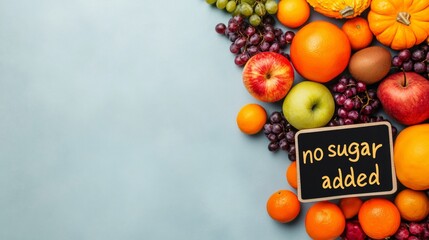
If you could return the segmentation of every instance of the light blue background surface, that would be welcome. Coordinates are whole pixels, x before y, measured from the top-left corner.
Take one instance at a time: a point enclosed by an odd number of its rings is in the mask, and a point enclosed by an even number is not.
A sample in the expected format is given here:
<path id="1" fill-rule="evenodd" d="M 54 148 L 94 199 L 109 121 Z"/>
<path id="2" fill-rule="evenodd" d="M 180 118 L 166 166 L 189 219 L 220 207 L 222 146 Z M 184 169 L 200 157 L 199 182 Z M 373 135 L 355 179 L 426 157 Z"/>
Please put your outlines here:
<path id="1" fill-rule="evenodd" d="M 228 21 L 228 15 L 208 5 L 204 1 L 72 0 L 15 1 L 0 1 L 0 240 L 151 239 L 249 239 L 307 239 L 303 224 L 307 205 L 303 205 L 303 212 L 295 222 L 290 224 L 278 224 L 268 217 L 265 207 L 268 197 L 278 189 L 290 189 L 285 179 L 285 170 L 289 163 L 286 153 L 271 154 L 267 149 L 267 141 L 263 135 L 250 137 L 240 133 L 236 126 L 235 118 L 238 111 L 244 104 L 256 102 L 247 92 L 241 83 L 241 69 L 234 65 L 228 39 L 214 33 L 215 24 Z M 280 104 L 264 104 L 268 111 L 280 110 Z"/>

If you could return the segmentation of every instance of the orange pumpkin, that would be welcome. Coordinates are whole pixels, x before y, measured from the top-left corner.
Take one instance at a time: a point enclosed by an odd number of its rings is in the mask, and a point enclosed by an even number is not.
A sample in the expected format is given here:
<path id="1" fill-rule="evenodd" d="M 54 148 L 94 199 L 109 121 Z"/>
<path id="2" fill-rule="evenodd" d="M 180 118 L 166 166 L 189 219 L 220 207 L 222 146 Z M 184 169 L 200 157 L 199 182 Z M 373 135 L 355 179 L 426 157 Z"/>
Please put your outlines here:
<path id="1" fill-rule="evenodd" d="M 368 17 L 369 27 L 379 42 L 395 50 L 400 50 L 412 47 L 421 43 L 426 40 L 429 35 L 429 0 L 372 0 Z"/>
<path id="2" fill-rule="evenodd" d="M 338 19 L 347 18 L 351 18 L 355 17 L 359 15 L 370 6 L 371 0 L 306 0 L 312 6 L 315 11 L 320 13 L 325 16 Z"/>

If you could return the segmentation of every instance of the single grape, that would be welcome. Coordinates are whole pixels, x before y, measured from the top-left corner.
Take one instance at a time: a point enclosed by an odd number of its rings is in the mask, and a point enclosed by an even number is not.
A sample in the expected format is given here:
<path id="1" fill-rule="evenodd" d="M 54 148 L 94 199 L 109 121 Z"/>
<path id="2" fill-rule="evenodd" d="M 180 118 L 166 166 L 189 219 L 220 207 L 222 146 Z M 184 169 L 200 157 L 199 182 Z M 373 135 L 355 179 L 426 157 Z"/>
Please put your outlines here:
<path id="1" fill-rule="evenodd" d="M 241 16 L 241 4 L 239 4 L 241 3 L 237 4 L 235 9 L 233 13 L 232 14 L 234 17 L 239 16 Z"/>
<path id="2" fill-rule="evenodd" d="M 276 123 L 274 124 L 273 125 L 272 131 L 274 134 L 278 134 L 283 131 L 283 128 L 281 124 L 280 123 Z"/>
<path id="3" fill-rule="evenodd" d="M 406 50 L 401 50 L 398 54 L 398 58 L 404 62 L 404 61 L 408 61 L 411 57 L 411 53 L 409 49 L 404 49 Z"/>
<path id="4" fill-rule="evenodd" d="M 411 59 L 415 61 L 420 61 L 424 60 L 426 56 L 425 55 L 423 50 L 418 49 L 416 50 L 415 50 L 412 52 Z"/>
<path id="5" fill-rule="evenodd" d="M 284 38 L 287 44 L 288 43 L 290 44 L 292 41 L 295 35 L 296 34 L 292 31 L 286 31 L 284 34 Z"/>
<path id="6" fill-rule="evenodd" d="M 283 33 L 283 30 L 279 28 L 274 28 L 274 32 L 275 36 L 279 41 Z"/>
<path id="7" fill-rule="evenodd" d="M 419 237 L 411 235 L 411 236 L 408 237 L 407 240 L 421 240 Z"/>
<path id="8" fill-rule="evenodd" d="M 286 134 L 286 138 L 288 142 L 293 143 L 295 142 L 295 132 L 293 131 L 288 131 Z"/>
<path id="9" fill-rule="evenodd" d="M 392 59 L 392 65 L 395 67 L 399 67 L 403 64 L 403 60 L 398 57 L 400 56 L 394 56 Z"/>
<path id="10" fill-rule="evenodd" d="M 362 114 L 369 115 L 373 112 L 373 109 L 371 105 L 367 105 L 363 107 L 361 111 Z"/>
<path id="11" fill-rule="evenodd" d="M 275 34 L 272 32 L 266 32 L 263 36 L 264 41 L 269 42 L 269 43 L 273 41 L 274 41 L 275 37 Z"/>
<path id="12" fill-rule="evenodd" d="M 243 2 L 241 3 L 240 12 L 243 16 L 248 17 L 252 15 L 253 13 L 253 9 L 251 5 L 247 3 L 243 3 Z"/>
<path id="13" fill-rule="evenodd" d="M 245 46 L 247 42 L 247 38 L 242 36 L 242 37 L 237 38 L 234 42 L 239 48 L 241 48 Z"/>
<path id="14" fill-rule="evenodd" d="M 276 134 L 275 133 L 271 133 L 267 135 L 268 140 L 271 142 L 276 142 L 278 139 Z"/>
<path id="15" fill-rule="evenodd" d="M 271 45 L 269 49 L 270 52 L 277 52 L 277 54 L 280 50 L 280 47 L 278 43 L 276 42 L 275 42 L 272 44 Z"/>
<path id="16" fill-rule="evenodd" d="M 359 119 L 359 115 L 358 111 L 354 110 L 350 111 L 349 110 L 347 117 L 352 120 L 355 121 Z"/>
<path id="17" fill-rule="evenodd" d="M 229 32 L 228 34 L 228 38 L 231 42 L 235 42 L 235 41 L 239 36 L 238 34 L 233 32 Z M 227 29 L 228 31 L 230 30 L 228 29 Z"/>
<path id="18" fill-rule="evenodd" d="M 274 28 L 273 24 L 265 24 L 267 23 L 263 24 L 263 31 L 266 32 L 274 32 Z"/>
<path id="19" fill-rule="evenodd" d="M 240 15 L 236 15 L 238 16 L 233 16 L 231 19 L 237 23 L 237 24 L 242 25 L 242 24 L 246 22 L 244 22 L 244 17 Z"/>
<path id="20" fill-rule="evenodd" d="M 245 63 L 241 57 L 239 53 L 234 59 L 234 63 L 239 66 L 243 66 Z"/>
<path id="21" fill-rule="evenodd" d="M 268 134 L 272 133 L 272 124 L 268 123 L 264 124 L 264 129 L 263 127 L 264 134 L 268 135 Z"/>
<path id="22" fill-rule="evenodd" d="M 348 81 L 348 85 L 355 85 L 357 83 L 356 80 L 352 79 L 354 78 L 349 78 Z"/>
<path id="23" fill-rule="evenodd" d="M 341 118 L 347 118 L 348 114 L 348 111 L 341 107 L 342 108 L 338 108 L 337 113 L 337 115 Z"/>
<path id="24" fill-rule="evenodd" d="M 228 25 L 228 29 L 229 31 L 234 33 L 238 31 L 239 29 L 239 24 L 237 22 L 233 21 L 231 21 Z"/>
<path id="25" fill-rule="evenodd" d="M 428 63 L 429 61 L 429 50 L 426 55 L 425 61 L 426 60 Z"/>
<path id="26" fill-rule="evenodd" d="M 426 72 L 426 64 L 422 62 L 415 62 L 413 66 L 413 70 L 417 73 L 422 73 Z"/>
<path id="27" fill-rule="evenodd" d="M 204 0 L 207 2 L 205 3 L 212 4 L 216 3 L 216 1 L 218 0 Z"/>
<path id="28" fill-rule="evenodd" d="M 410 234 L 408 230 L 406 225 L 405 224 L 401 224 L 399 228 L 395 234 L 394 235 L 395 239 L 400 240 L 407 240 L 410 235 Z"/>
<path id="29" fill-rule="evenodd" d="M 269 151 L 274 152 L 278 151 L 279 149 L 279 144 L 276 142 L 271 142 L 268 146 Z"/>
<path id="30" fill-rule="evenodd" d="M 364 240 L 366 239 L 366 235 L 363 230 L 359 223 L 359 221 L 355 220 L 349 220 L 346 222 L 346 226 L 343 234 L 342 235 L 342 239 L 352 240 Z"/>
<path id="31" fill-rule="evenodd" d="M 231 13 L 234 12 L 237 6 L 236 1 L 234 0 L 229 0 L 225 7 L 227 12 Z"/>
<path id="32" fill-rule="evenodd" d="M 256 33 L 256 28 L 253 26 L 248 26 L 245 30 L 244 32 L 246 36 L 250 36 Z"/>
<path id="33" fill-rule="evenodd" d="M 258 47 L 256 46 L 252 46 L 254 45 L 250 46 L 247 48 L 247 49 L 248 54 L 251 56 L 252 56 L 260 52 Z"/>
<path id="34" fill-rule="evenodd" d="M 349 111 L 353 109 L 354 109 L 355 104 L 353 99 L 349 98 L 348 98 L 344 101 L 343 105 L 344 109 L 348 111 Z"/>
<path id="35" fill-rule="evenodd" d="M 335 96 L 338 96 L 334 98 L 338 106 L 342 106 L 346 100 L 348 98 L 343 94 L 339 94 Z"/>
<path id="36" fill-rule="evenodd" d="M 338 82 L 339 83 L 343 83 L 341 84 L 347 85 L 348 84 L 348 80 L 345 76 L 341 76 Z"/>
<path id="37" fill-rule="evenodd" d="M 288 157 L 290 161 L 296 161 L 296 155 L 294 154 L 290 154 L 289 152 Z"/>
<path id="38" fill-rule="evenodd" d="M 285 138 L 284 138 L 279 141 L 279 145 L 280 149 L 287 151 L 289 148 L 289 144 Z"/>
<path id="39" fill-rule="evenodd" d="M 296 149 L 295 145 L 290 145 L 289 150 L 288 150 L 291 155 L 295 155 L 296 153 Z"/>
<path id="40" fill-rule="evenodd" d="M 225 9 L 226 6 L 228 2 L 228 0 L 217 0 L 216 3 L 216 7 L 219 9 Z"/>
<path id="41" fill-rule="evenodd" d="M 365 92 L 367 88 L 366 89 L 366 84 L 362 82 L 358 81 L 356 85 L 357 92 L 361 93 Z"/>
<path id="42" fill-rule="evenodd" d="M 250 56 L 245 52 L 244 52 L 239 55 L 242 60 L 244 63 L 244 64 L 249 60 Z"/>
<path id="43" fill-rule="evenodd" d="M 278 134 L 277 135 L 278 140 L 281 140 L 286 138 L 286 135 L 284 131 L 283 131 Z"/>
<path id="44" fill-rule="evenodd" d="M 254 34 L 249 37 L 249 42 L 251 45 L 255 45 L 259 44 L 260 40 L 261 42 L 261 36 L 260 38 L 259 34 L 256 33 Z"/>
<path id="45" fill-rule="evenodd" d="M 260 25 L 261 21 L 261 17 L 256 14 L 252 14 L 249 18 L 249 21 L 252 26 L 256 26 Z"/>
<path id="46" fill-rule="evenodd" d="M 254 12 L 259 16 L 261 17 L 265 16 L 267 11 L 266 12 L 265 5 L 260 2 L 259 2 L 255 5 L 254 10 Z"/>
<path id="47" fill-rule="evenodd" d="M 262 52 L 268 51 L 270 47 L 270 44 L 269 43 L 264 41 L 264 42 L 261 43 L 259 47 Z"/>
<path id="48" fill-rule="evenodd" d="M 404 62 L 402 66 L 403 70 L 407 72 L 409 72 L 413 70 L 413 62 L 412 60 L 408 60 Z"/>
<path id="49" fill-rule="evenodd" d="M 354 124 L 354 121 L 353 120 L 349 118 L 345 118 L 344 120 L 344 124 L 347 125 Z"/>
<path id="50" fill-rule="evenodd" d="M 356 94 L 354 93 L 353 92 L 351 89 L 346 89 L 344 92 L 344 95 L 348 97 L 352 97 Z"/>
<path id="51" fill-rule="evenodd" d="M 280 123 L 282 120 L 282 114 L 279 112 L 276 111 L 272 113 L 269 117 L 269 121 L 272 123 Z"/>
<path id="52" fill-rule="evenodd" d="M 379 100 L 377 99 L 373 99 L 375 100 L 372 100 L 370 104 L 373 109 L 375 110 L 379 108 L 381 104 Z"/>
<path id="53" fill-rule="evenodd" d="M 353 100 L 354 104 L 354 109 L 359 110 L 361 109 L 362 105 L 362 103 L 360 99 L 358 98 L 356 98 Z"/>
<path id="54" fill-rule="evenodd" d="M 226 26 L 224 23 L 218 23 L 215 27 L 215 31 L 220 34 L 225 34 Z"/>
<path id="55" fill-rule="evenodd" d="M 242 3 L 246 3 L 247 4 L 252 5 L 257 1 L 255 0 L 241 0 Z"/>
<path id="56" fill-rule="evenodd" d="M 419 234 L 423 233 L 424 228 L 422 224 L 414 222 L 410 222 L 412 223 L 409 223 L 408 227 L 409 231 L 412 235 L 421 235 Z"/>
<path id="57" fill-rule="evenodd" d="M 278 5 L 276 1 L 274 0 L 267 0 L 267 2 L 265 4 L 266 11 L 270 14 L 274 14 L 276 13 L 278 9 Z"/>
<path id="58" fill-rule="evenodd" d="M 367 115 L 359 115 L 359 121 L 362 123 L 368 123 L 370 120 L 369 116 Z"/>
<path id="59" fill-rule="evenodd" d="M 423 43 L 420 47 L 420 49 L 424 51 L 424 52 L 428 52 L 429 51 L 429 47 L 428 43 Z"/>
<path id="60" fill-rule="evenodd" d="M 233 43 L 230 45 L 230 52 L 234 54 L 236 54 L 240 53 L 241 49 L 237 44 Z"/>
<path id="61" fill-rule="evenodd" d="M 375 99 L 377 97 L 376 94 L 376 90 L 374 89 L 368 89 L 367 93 L 370 99 Z"/>

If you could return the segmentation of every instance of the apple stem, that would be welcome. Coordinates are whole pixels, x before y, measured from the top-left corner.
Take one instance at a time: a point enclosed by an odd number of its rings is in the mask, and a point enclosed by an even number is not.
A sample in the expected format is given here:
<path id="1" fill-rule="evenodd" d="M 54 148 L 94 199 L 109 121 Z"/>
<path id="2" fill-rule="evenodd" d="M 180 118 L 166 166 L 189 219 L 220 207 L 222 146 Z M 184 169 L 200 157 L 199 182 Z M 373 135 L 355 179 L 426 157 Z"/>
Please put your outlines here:
<path id="1" fill-rule="evenodd" d="M 404 77 L 404 81 L 402 85 L 404 87 L 408 86 L 407 85 L 407 80 L 405 71 L 403 71 Z"/>

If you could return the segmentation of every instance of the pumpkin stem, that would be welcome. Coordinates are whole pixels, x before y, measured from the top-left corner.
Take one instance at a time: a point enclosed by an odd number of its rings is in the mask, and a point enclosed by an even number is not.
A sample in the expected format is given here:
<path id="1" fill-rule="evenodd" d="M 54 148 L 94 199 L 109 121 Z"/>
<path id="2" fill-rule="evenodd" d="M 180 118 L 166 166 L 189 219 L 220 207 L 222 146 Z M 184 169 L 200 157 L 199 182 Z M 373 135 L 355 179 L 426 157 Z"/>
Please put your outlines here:
<path id="1" fill-rule="evenodd" d="M 354 14 L 354 9 L 352 7 L 348 6 L 345 7 L 345 8 L 339 11 L 340 15 L 344 18 L 351 16 Z"/>
<path id="2" fill-rule="evenodd" d="M 397 15 L 396 20 L 399 22 L 408 26 L 411 23 L 410 20 L 411 15 L 407 12 L 399 12 Z"/>

